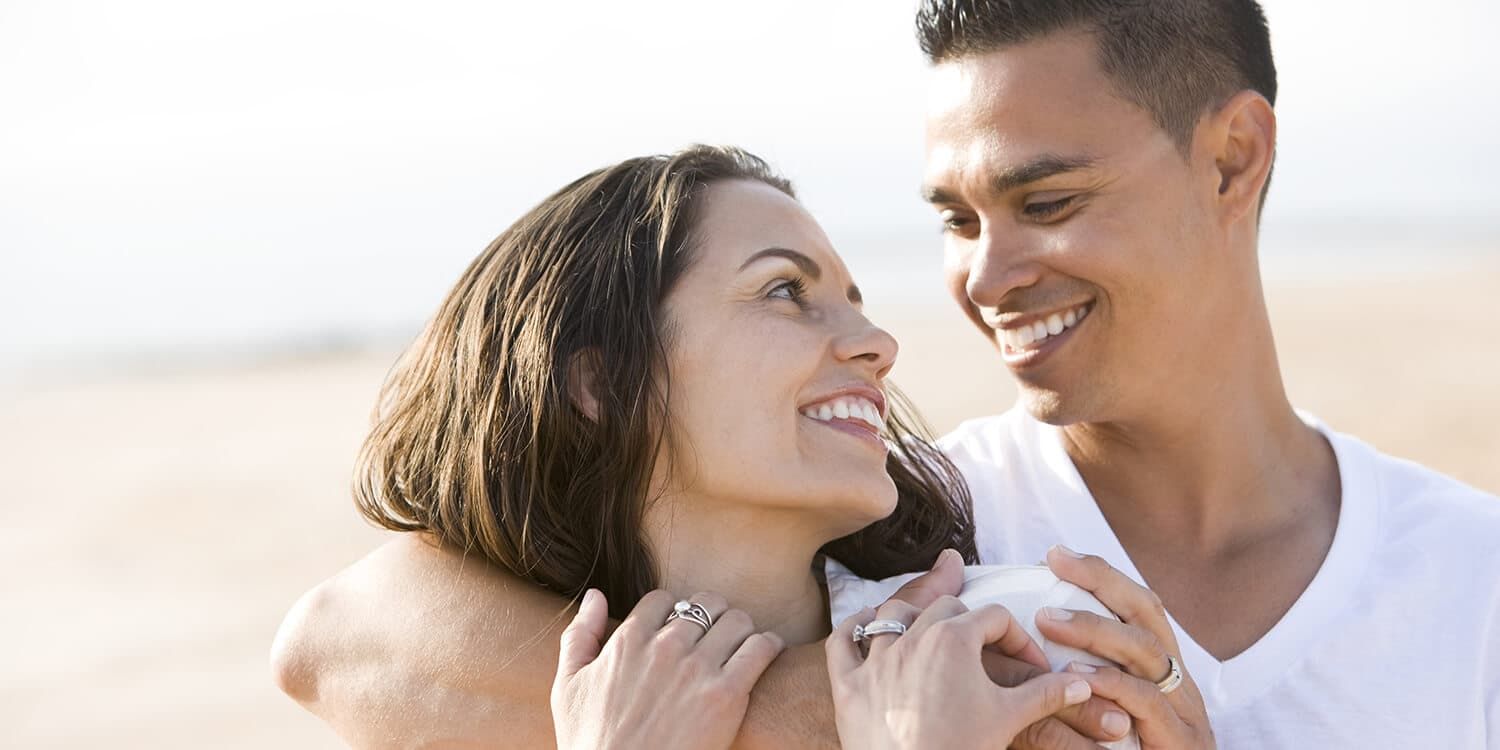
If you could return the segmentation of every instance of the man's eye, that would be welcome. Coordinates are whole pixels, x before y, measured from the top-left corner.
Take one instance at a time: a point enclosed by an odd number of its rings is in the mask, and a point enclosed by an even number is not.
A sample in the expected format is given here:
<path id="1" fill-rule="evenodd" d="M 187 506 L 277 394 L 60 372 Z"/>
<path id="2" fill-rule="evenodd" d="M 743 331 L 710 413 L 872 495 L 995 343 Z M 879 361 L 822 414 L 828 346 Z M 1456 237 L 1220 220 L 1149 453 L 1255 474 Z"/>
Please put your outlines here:
<path id="1" fill-rule="evenodd" d="M 942 224 L 942 228 L 944 232 L 962 232 L 971 227 L 974 222 L 971 218 L 949 214 L 941 216 Z"/>
<path id="2" fill-rule="evenodd" d="M 1036 219 L 1043 219 L 1050 218 L 1062 212 L 1073 202 L 1076 196 L 1070 196 L 1059 200 L 1027 204 L 1022 211 L 1029 217 Z"/>

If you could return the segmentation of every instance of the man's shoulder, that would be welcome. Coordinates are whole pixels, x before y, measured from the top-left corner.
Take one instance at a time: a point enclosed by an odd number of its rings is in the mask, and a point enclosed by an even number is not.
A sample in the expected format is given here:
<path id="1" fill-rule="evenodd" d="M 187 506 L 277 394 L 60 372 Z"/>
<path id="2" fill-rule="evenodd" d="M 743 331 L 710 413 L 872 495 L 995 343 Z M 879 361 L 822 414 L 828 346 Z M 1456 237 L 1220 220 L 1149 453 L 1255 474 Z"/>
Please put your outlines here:
<path id="1" fill-rule="evenodd" d="M 1383 502 L 1384 524 L 1388 533 L 1403 534 L 1440 535 L 1454 542 L 1469 540 L 1493 548 L 1492 552 L 1500 554 L 1500 546 L 1493 543 L 1500 538 L 1500 498 L 1416 462 L 1386 454 L 1355 438 L 1333 433 L 1341 460 L 1357 459 L 1372 478 Z"/>
<path id="2" fill-rule="evenodd" d="M 972 461 L 1002 465 L 1015 460 L 1028 448 L 1035 445 L 1034 433 L 1038 426 L 1019 405 L 1001 414 L 970 419 L 963 422 L 939 440 L 940 447 L 957 462 Z"/>

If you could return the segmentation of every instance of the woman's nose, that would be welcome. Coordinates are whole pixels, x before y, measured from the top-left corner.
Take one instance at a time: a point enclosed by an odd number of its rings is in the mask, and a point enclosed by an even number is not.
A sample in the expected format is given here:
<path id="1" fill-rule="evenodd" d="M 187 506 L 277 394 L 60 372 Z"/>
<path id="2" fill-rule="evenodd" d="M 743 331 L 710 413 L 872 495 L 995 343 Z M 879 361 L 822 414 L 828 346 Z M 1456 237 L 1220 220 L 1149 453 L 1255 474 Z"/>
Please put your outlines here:
<path id="1" fill-rule="evenodd" d="M 841 361 L 859 362 L 871 369 L 877 378 L 884 377 L 894 364 L 899 348 L 897 341 L 890 333 L 872 323 L 862 315 L 856 315 L 851 321 L 851 329 L 834 342 L 834 354 Z"/>

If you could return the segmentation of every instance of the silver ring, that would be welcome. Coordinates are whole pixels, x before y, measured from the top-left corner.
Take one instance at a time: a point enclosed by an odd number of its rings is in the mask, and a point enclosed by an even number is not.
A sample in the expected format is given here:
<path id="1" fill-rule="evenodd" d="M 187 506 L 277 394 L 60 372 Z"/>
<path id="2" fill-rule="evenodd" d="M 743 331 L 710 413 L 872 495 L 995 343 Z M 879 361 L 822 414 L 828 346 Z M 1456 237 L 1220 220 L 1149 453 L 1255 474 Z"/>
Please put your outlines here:
<path id="1" fill-rule="evenodd" d="M 683 600 L 675 603 L 673 612 L 669 614 L 664 622 L 664 626 L 676 619 L 682 619 L 690 621 L 702 628 L 705 634 L 710 630 L 713 624 L 713 618 L 707 610 L 698 603 Z"/>
<path id="2" fill-rule="evenodd" d="M 907 626 L 900 621 L 887 619 L 876 619 L 865 625 L 856 625 L 853 632 L 853 642 L 862 643 L 868 641 L 872 636 L 888 634 L 899 636 L 906 632 Z"/>
<path id="3" fill-rule="evenodd" d="M 1155 683 L 1159 689 L 1164 694 L 1168 694 L 1179 688 L 1183 681 L 1183 674 L 1180 663 L 1176 657 L 1167 654 L 1169 662 L 1168 674 L 1160 680 Z"/>

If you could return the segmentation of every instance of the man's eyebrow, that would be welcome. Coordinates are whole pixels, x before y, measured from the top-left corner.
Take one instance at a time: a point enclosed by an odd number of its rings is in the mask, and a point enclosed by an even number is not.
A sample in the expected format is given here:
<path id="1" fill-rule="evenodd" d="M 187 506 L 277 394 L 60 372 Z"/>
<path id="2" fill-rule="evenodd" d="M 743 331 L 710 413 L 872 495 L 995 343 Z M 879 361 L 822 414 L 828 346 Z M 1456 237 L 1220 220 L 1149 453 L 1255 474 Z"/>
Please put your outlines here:
<path id="1" fill-rule="evenodd" d="M 1002 194 L 1034 182 L 1065 173 L 1093 168 L 1097 163 L 1096 159 L 1086 156 L 1063 156 L 1048 154 L 1009 168 L 996 175 L 990 180 L 989 187 L 994 194 Z M 957 196 L 943 188 L 929 185 L 922 188 L 922 196 L 928 203 L 959 203 Z"/>
<path id="2" fill-rule="evenodd" d="M 779 257 L 790 261 L 796 265 L 802 272 L 815 281 L 819 280 L 821 276 L 821 269 L 816 262 L 806 255 L 795 250 L 779 247 L 771 247 L 755 252 L 738 268 L 741 271 L 763 258 L 772 257 Z"/>

